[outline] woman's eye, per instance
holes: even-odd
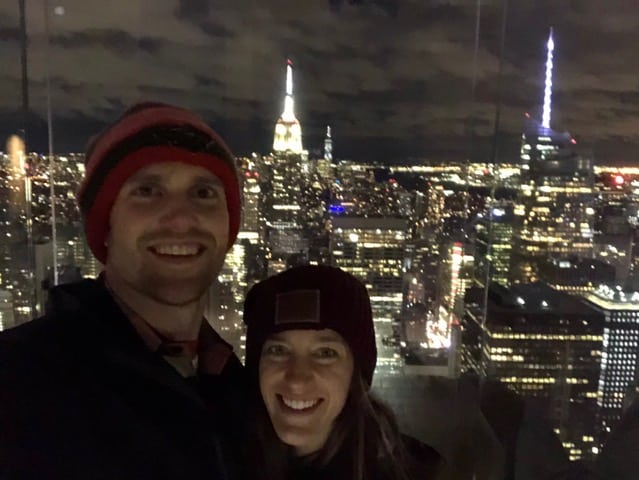
[[[287,354],[287,349],[282,345],[272,344],[274,345],[267,345],[264,349],[263,355],[276,356],[283,356]]]
[[[335,349],[326,347],[325,348],[321,348],[316,351],[315,353],[316,357],[323,359],[326,359],[335,358],[339,356],[337,351]]]

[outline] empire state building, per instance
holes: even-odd
[[[286,81],[286,94],[284,104],[284,109],[276,124],[274,137],[273,148],[274,152],[288,152],[298,154],[303,154],[301,124],[295,116],[294,110],[293,87],[293,73],[291,60],[287,60]]]

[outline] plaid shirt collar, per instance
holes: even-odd
[[[145,320],[118,297],[109,286],[105,276],[101,275],[101,279],[104,285],[130,322],[144,343],[151,351],[161,354],[167,362],[171,364],[183,377],[190,377],[198,375],[217,375],[221,374],[227,362],[233,353],[233,348],[216,333],[204,317],[202,321],[198,339],[187,341],[173,341],[165,337],[158,332]]]

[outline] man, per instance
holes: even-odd
[[[0,334],[0,479],[223,479],[238,477],[239,416],[243,368],[231,349],[202,318],[208,290],[221,268],[226,252],[234,242],[240,225],[240,189],[233,156],[222,140],[201,119],[185,109],[150,102],[133,107],[91,143],[86,155],[86,173],[77,195],[88,244],[105,269],[100,278],[53,288],[46,316]]]

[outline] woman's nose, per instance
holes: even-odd
[[[312,366],[305,360],[298,357],[292,357],[288,363],[286,373],[286,380],[291,384],[299,384],[307,382],[308,380],[312,378]]]

